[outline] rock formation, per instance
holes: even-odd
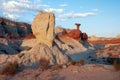
[[[21,41],[15,41],[9,40],[2,38],[0,38],[0,54],[6,54],[11,55],[19,53],[21,50],[22,52],[22,48],[20,47],[21,43]]]
[[[17,22],[13,21],[3,18],[0,17],[0,37],[6,38],[5,37],[6,35],[13,38],[19,38],[24,37],[31,33],[32,33],[31,26],[30,24],[25,23],[21,22]]]
[[[18,55],[19,59],[20,66],[24,65],[25,69],[27,67],[31,67],[36,68],[34,67],[39,67],[39,63],[40,59],[44,59],[49,61],[50,63],[50,65],[60,64],[64,64],[68,63],[68,58],[66,54],[63,54],[63,52],[61,52],[57,46],[53,46],[52,48],[49,48],[46,44],[42,43],[38,43],[38,44],[34,46],[34,47],[29,50],[25,50],[23,51]]]
[[[20,66],[24,65],[25,67],[29,66],[30,67],[38,67],[39,65],[40,58],[41,59],[45,59],[49,61],[51,65],[58,64],[65,64],[69,62],[68,57],[65,53],[65,52],[60,49],[57,44],[53,41],[55,33],[54,35],[54,30],[55,26],[54,28],[55,22],[54,22],[55,20],[54,15],[53,13],[43,12],[39,12],[39,14],[37,15],[33,21],[32,25],[32,29],[34,36],[35,34],[36,39],[27,40],[26,42],[23,42],[22,46],[29,46],[27,47],[31,49],[27,49],[18,54]],[[32,45],[28,45],[30,42],[31,44]],[[31,43],[33,43],[34,41],[34,44]]]
[[[1,23],[0,26],[0,36],[3,37],[1,36],[5,35],[5,31],[3,26],[2,25]]]
[[[88,40],[88,35],[86,33],[82,33],[81,36],[81,40],[86,41]]]
[[[80,39],[81,41],[81,35],[82,33],[79,29],[79,28],[81,24],[76,24],[78,23],[75,24],[77,29],[71,30],[68,34],[68,36],[79,41]]]
[[[62,29],[62,33],[60,34],[59,35],[59,30],[55,37],[54,38],[55,34],[54,30],[55,28],[55,17],[53,13],[43,12],[39,12],[39,13],[35,18],[33,21],[32,25],[32,29],[33,35],[32,34],[26,38],[29,38],[21,41],[23,42],[8,40],[9,39],[2,40],[4,39],[0,38],[0,46],[3,46],[1,47],[0,48],[0,54],[4,54],[0,56],[0,57],[4,57],[0,63],[1,65],[8,62],[9,61],[13,61],[17,60],[19,64],[19,67],[24,68],[31,67],[35,67],[33,68],[39,67],[39,66],[40,59],[45,59],[49,61],[51,65],[58,64],[59,64],[63,65],[68,63],[69,61],[74,60],[74,61],[85,60],[85,62],[90,63],[89,59],[87,58],[91,57],[92,59],[96,59],[96,55],[94,54],[94,50],[93,46],[86,42],[86,41],[88,37],[86,33],[82,33],[79,28],[80,28],[80,24],[76,24],[77,29],[67,31],[66,29]],[[2,35],[6,35],[6,33],[15,36],[14,34],[17,34],[17,36],[23,36],[21,35],[22,31],[25,32],[27,31],[26,27],[15,27],[16,23],[10,22],[5,23],[3,19],[1,23],[1,26],[0,31],[2,31],[4,29],[5,32],[1,32]],[[7,23],[12,24],[8,27],[6,27]],[[34,34],[35,38],[31,39],[29,39],[31,37],[33,36]],[[8,57],[8,54],[12,54],[10,55]],[[20,24],[20,23],[18,24],[23,25],[22,23]],[[10,32],[12,31],[13,33]],[[20,54],[15,54],[18,53]],[[8,35],[7,37],[9,37]]]
[[[88,35],[85,33],[83,33],[79,30],[81,29],[79,29],[81,24],[77,23],[74,25],[76,25],[76,29],[73,29],[68,32],[65,30],[63,30],[61,34],[57,36],[64,37],[69,37],[74,39],[78,41],[83,40],[83,41],[87,41],[88,39]]]
[[[43,12],[41,11],[35,18],[33,21],[32,25],[32,29],[33,33],[38,41],[48,45],[50,48],[52,45],[54,37],[54,33],[55,21],[55,17],[53,13]]]

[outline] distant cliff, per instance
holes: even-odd
[[[17,22],[7,19],[0,17],[0,37],[4,37],[8,36],[17,38],[24,37],[31,33],[32,33],[31,26],[32,25],[22,22]]]

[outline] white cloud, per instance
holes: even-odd
[[[44,5],[39,5],[42,7],[51,7],[49,5],[43,4]]]
[[[20,17],[16,14],[4,13],[3,13],[5,17],[11,19],[11,20],[15,20],[19,18]]]
[[[5,2],[3,3],[1,7],[2,10],[9,13],[10,11],[10,13],[13,12],[19,12],[19,9],[15,6],[19,4],[18,3],[14,1],[11,1],[7,3]]]
[[[64,4],[60,4],[61,7],[65,7],[69,5],[65,3]]]
[[[31,0],[18,0],[14,1],[5,1],[1,4],[0,9],[2,10],[3,14],[4,15],[9,18],[10,18],[14,19],[13,16],[13,15],[17,16],[17,17],[14,17],[17,18],[18,17],[19,14],[27,13],[27,11],[38,11],[42,8],[41,7],[40,5],[36,5],[31,2],[29,1]],[[44,6],[45,6],[45,5],[44,4]],[[15,15],[15,14],[16,14],[17,15]]]
[[[49,9],[45,9],[45,11],[50,12],[62,13],[63,11],[63,9],[59,9],[51,8],[47,8]]]
[[[29,3],[31,1],[29,0],[19,0],[19,2]]]
[[[12,19],[16,19],[20,17],[21,16],[23,16],[23,14],[28,15],[33,15],[37,12],[41,10],[43,10],[40,8],[43,8],[44,11],[50,12],[54,12],[56,14],[57,12],[57,19],[62,19],[60,20],[64,21],[71,18],[79,18],[83,17],[92,16],[96,14],[95,12],[99,11],[98,10],[97,8],[93,9],[92,8],[92,12],[80,13],[74,13],[74,11],[70,13],[63,14],[61,13],[65,10],[61,8],[51,8],[49,5],[45,4],[41,4],[42,0],[0,0],[1,3],[0,4],[1,5],[0,8],[0,12],[2,12],[5,17]],[[64,7],[69,5],[65,3],[64,4],[60,4],[59,6]],[[81,5],[80,8],[83,8]]]
[[[59,15],[58,18],[64,19],[77,18],[86,17],[95,15],[95,13],[91,12],[88,12],[84,13],[70,13]]]

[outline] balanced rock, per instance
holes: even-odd
[[[71,30],[68,34],[68,36],[74,39],[79,41],[80,39],[81,41],[81,33],[82,33],[79,29],[79,28],[81,24],[76,24],[78,23],[75,24],[77,29],[75,29]]]
[[[50,48],[52,45],[54,37],[54,33],[55,21],[55,17],[53,13],[44,12],[40,11],[38,15],[34,18],[32,25],[32,29],[33,33],[35,36],[38,42],[44,43],[45,44],[49,46]]]

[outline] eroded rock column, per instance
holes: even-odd
[[[38,41],[47,45],[50,47],[51,47],[53,42],[54,36],[55,21],[55,17],[53,13],[45,12],[40,11],[38,15],[34,18],[32,25],[32,31],[35,36],[37,40]]]

